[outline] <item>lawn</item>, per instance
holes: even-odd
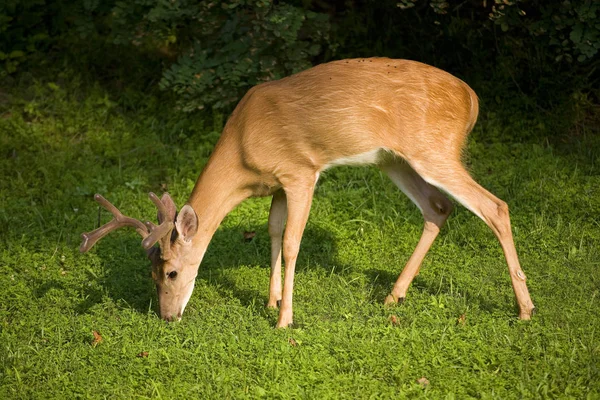
[[[146,193],[169,191],[179,206],[183,205],[219,134],[225,116],[182,115],[157,96],[132,89],[115,92],[66,71],[53,79],[37,80],[25,74],[0,90],[0,398],[308,398],[589,398],[600,398],[600,140],[589,127],[564,127],[561,133],[545,115],[506,119],[483,109],[464,158],[476,180],[510,205],[516,247],[538,312],[530,322],[519,321],[507,268],[498,242],[487,226],[464,208],[457,207],[432,248],[403,305],[386,308],[382,303],[421,235],[422,219],[415,206],[377,169],[344,167],[327,171],[320,180],[297,266],[295,294],[295,328],[274,329],[278,314],[264,307],[268,298],[270,244],[266,226],[270,199],[250,199],[233,211],[218,230],[201,265],[194,293],[181,322],[168,324],[157,317],[155,291],[138,234],[126,229],[105,238],[87,254],[79,254],[79,234],[98,225],[98,208],[91,196],[100,192],[125,213],[140,219],[154,218],[156,212]],[[243,232],[257,232],[253,240],[245,241]]]

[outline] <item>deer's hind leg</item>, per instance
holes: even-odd
[[[414,251],[394,285],[390,295],[386,297],[385,304],[391,304],[404,301],[408,288],[416,275],[418,275],[420,267],[424,258],[453,208],[452,202],[441,192],[435,187],[425,182],[404,160],[397,159],[379,166],[390,178],[419,208],[424,218],[424,226],[422,235]]]
[[[501,245],[506,259],[513,288],[520,311],[519,318],[526,320],[530,319],[535,309],[534,305],[530,297],[526,283],[526,277],[520,266],[513,239],[508,208],[506,203],[493,195],[482,187],[471,177],[458,160],[454,161],[445,158],[436,152],[421,159],[426,161],[415,160],[411,162],[416,171],[429,183],[442,189],[483,220],[495,234]]]

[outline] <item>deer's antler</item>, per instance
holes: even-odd
[[[122,227],[133,227],[143,238],[142,245],[147,251],[156,243],[160,241],[163,259],[167,259],[171,255],[170,246],[170,241],[171,233],[174,227],[174,222],[169,219],[169,214],[167,208],[155,194],[151,192],[149,196],[153,203],[157,206],[162,224],[156,225],[150,222],[143,223],[136,219],[124,215],[112,204],[98,193],[93,197],[99,204],[113,215],[113,220],[94,230],[82,234],[82,243],[79,250],[83,253],[90,250],[98,241],[111,232]]]
[[[174,216],[170,216],[166,206],[153,192],[149,192],[149,197],[156,206],[159,212],[158,220],[162,222],[158,226],[149,221],[145,222],[150,233],[142,242],[142,246],[147,250],[151,248],[158,241],[162,251],[162,258],[165,260],[170,258],[171,254],[170,239],[171,241],[171,234],[174,227],[174,221],[173,223]]]

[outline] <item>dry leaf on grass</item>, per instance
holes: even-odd
[[[91,343],[92,347],[96,347],[99,343],[101,343],[103,339],[101,335],[97,331],[93,331],[93,334],[94,338]]]
[[[417,379],[417,384],[418,382],[421,386],[426,387],[430,384],[429,380],[425,377],[420,377],[422,378]]]
[[[463,325],[465,324],[466,320],[466,314],[463,313],[457,320],[458,324]]]
[[[136,355],[136,357],[141,358],[147,358],[149,354],[147,351],[144,351],[140,352],[140,353]]]
[[[243,237],[245,242],[249,242],[252,241],[255,236],[256,236],[256,232],[254,231],[246,231],[243,233]]]
[[[293,338],[289,338],[288,341],[290,345],[294,346],[294,347],[298,345],[298,344]]]

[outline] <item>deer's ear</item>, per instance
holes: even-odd
[[[169,215],[163,216],[159,211],[157,218],[160,225],[165,221],[174,221],[176,215],[177,209],[175,204],[172,198],[168,193],[164,193],[162,197],[161,196],[161,201],[165,206]]]
[[[177,231],[180,237],[185,241],[190,241],[196,233],[198,229],[198,218],[195,212],[191,206],[185,205],[181,210],[177,216],[176,223],[175,223]]]

